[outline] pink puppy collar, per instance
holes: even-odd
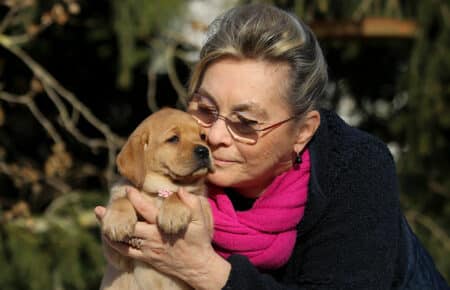
[[[165,189],[161,189],[163,190],[158,190],[158,196],[164,198],[166,198],[173,194],[173,192],[169,190]]]

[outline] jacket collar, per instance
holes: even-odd
[[[319,110],[321,119],[320,125],[308,146],[310,152],[311,164],[311,174],[309,183],[308,198],[304,216],[298,227],[298,235],[300,236],[310,231],[325,212],[329,202],[328,194],[329,190],[328,181],[329,180],[328,175],[329,165],[328,167],[330,148],[330,138],[332,138],[328,129],[330,120],[330,117],[333,117],[331,112],[324,110]]]

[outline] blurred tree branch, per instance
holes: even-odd
[[[426,228],[431,234],[433,238],[440,242],[440,243],[447,252],[450,252],[450,238],[446,231],[430,217],[415,210],[409,208],[405,214],[412,227],[415,228],[420,225]]]
[[[33,74],[29,92],[20,96],[4,91],[0,91],[0,100],[11,103],[20,104],[26,106],[41,125],[55,144],[60,144],[60,151],[66,151],[65,142],[50,119],[41,112],[35,101],[36,96],[43,92],[54,104],[58,112],[58,124],[68,132],[79,142],[90,148],[93,153],[97,153],[102,149],[108,150],[108,163],[105,172],[105,178],[109,183],[114,176],[115,155],[124,142],[123,138],[112,132],[108,125],[97,118],[88,107],[78,100],[74,93],[68,90],[62,85],[42,66],[33,59],[21,46],[29,42],[40,33],[53,24],[64,25],[68,20],[70,14],[75,14],[79,12],[78,2],[74,0],[55,3],[50,10],[42,13],[39,24],[27,24],[21,17],[21,13],[37,4],[31,0],[29,1],[8,1],[9,9],[0,25],[0,45],[17,57],[30,69]],[[78,125],[80,115],[92,126],[101,133],[102,138],[91,138],[79,130]],[[15,27],[21,26],[20,35],[10,31],[17,31],[9,28],[13,23]],[[69,115],[69,105],[72,112]]]

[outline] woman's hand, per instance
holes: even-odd
[[[202,207],[207,205],[202,204],[200,197],[191,194],[182,189],[177,193],[180,198],[192,211],[192,220],[183,236],[174,240],[166,240],[161,235],[156,225],[156,218],[158,214],[158,209],[154,207],[152,203],[146,202],[144,197],[135,188],[129,187],[127,190],[129,199],[139,214],[144,218],[146,222],[138,221],[134,230],[134,237],[142,239],[139,250],[124,243],[114,242],[103,236],[103,241],[122,255],[148,263],[160,271],[178,277],[197,289],[220,289],[224,286],[230,271],[230,264],[215,253],[211,245],[210,235],[207,228],[207,221]],[[95,212],[100,220],[104,214],[104,207],[96,207]]]

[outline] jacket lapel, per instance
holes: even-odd
[[[330,152],[330,148],[328,125],[329,122],[330,113],[324,110],[320,110],[321,122],[319,127],[309,145],[311,160],[311,175],[309,183],[308,197],[304,216],[298,227],[298,235],[300,236],[305,234],[310,231],[325,212],[329,202],[328,195],[328,160]]]

